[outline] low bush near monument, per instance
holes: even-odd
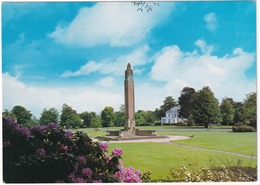
[[[222,163],[222,167],[218,168],[210,168],[206,166],[198,166],[198,164],[193,164],[194,167],[195,165],[195,169],[191,170],[190,170],[184,165],[183,165],[178,169],[170,169],[170,175],[171,176],[166,178],[165,181],[170,182],[245,182],[256,181],[257,179],[257,172],[256,168],[244,168],[239,165],[233,167],[229,167],[223,164]]]
[[[239,122],[237,123],[232,127],[232,131],[235,132],[254,132],[257,130],[255,128],[244,124],[244,123]]]
[[[133,167],[127,168],[123,167],[121,159],[122,150],[119,148],[112,150],[112,154],[108,156],[107,151],[108,147],[106,143],[93,142],[88,136],[82,132],[78,132],[74,133],[60,129],[55,123],[49,123],[48,126],[33,126],[30,130],[26,127],[22,127],[10,118],[3,118],[3,177],[5,182],[12,183],[42,183],[65,182],[73,183],[98,182],[141,182],[141,172],[132,168]]]

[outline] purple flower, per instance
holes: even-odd
[[[16,130],[17,129],[19,128],[19,124],[13,119],[14,118],[8,117],[3,118],[6,120],[8,124],[11,128]]]
[[[46,154],[46,152],[44,148],[41,148],[37,149],[37,154],[40,156],[45,156]]]
[[[23,134],[21,135],[23,135],[27,137],[28,139],[31,135],[31,134],[28,128],[27,127],[23,127],[18,130]]]
[[[120,157],[122,154],[122,149],[120,148],[115,148],[112,152],[113,155],[117,157]]]
[[[70,173],[72,174],[68,175],[68,178],[73,182],[75,182],[76,178],[74,173]]]
[[[138,183],[142,182],[141,178],[140,177],[140,171],[138,170],[135,171],[133,167],[129,167],[129,168],[122,167],[120,171],[118,172],[116,172],[116,177],[123,182],[132,183]]]
[[[87,163],[87,160],[85,156],[79,156],[78,158],[80,162],[80,163],[85,164]]]
[[[106,151],[107,151],[108,147],[108,144],[106,143],[100,143],[99,146],[101,150]]]
[[[60,144],[60,148],[64,151],[68,151],[69,149],[67,148],[69,147],[62,144]]]
[[[31,132],[34,133],[44,132],[48,130],[49,127],[47,126],[34,126],[31,128]]]
[[[89,168],[85,168],[83,169],[82,170],[82,175],[87,176],[90,178],[91,178],[93,173],[91,169]]]
[[[73,138],[73,133],[71,131],[66,131],[68,132],[65,132],[64,136],[66,137],[64,138],[71,139]]]
[[[93,183],[102,183],[104,182],[100,179],[98,180],[93,180]]]
[[[58,128],[58,125],[53,122],[50,122],[48,125],[49,128],[54,129]]]
[[[110,162],[111,158],[109,155],[106,155],[105,157],[107,162],[106,163],[108,164]]]
[[[75,183],[86,183],[86,182],[82,177],[78,177],[75,179]]]

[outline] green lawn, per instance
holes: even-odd
[[[245,133],[223,132],[170,132],[172,133],[166,132],[168,133],[161,133],[159,134],[168,135],[179,135],[190,136],[194,134],[194,138],[191,139],[174,141],[176,143],[205,148],[219,150],[249,155],[256,156],[257,154],[257,133],[249,133],[251,132]]]
[[[148,170],[152,172],[152,180],[160,179],[169,175],[169,169],[172,167],[177,168],[184,164],[188,166],[193,163],[197,163],[201,165],[214,166],[216,167],[221,165],[222,163],[227,164],[231,166],[236,165],[239,160],[242,160],[242,165],[247,166],[256,166],[256,160],[252,160],[242,157],[238,157],[230,155],[222,154],[206,151],[185,148],[169,144],[157,143],[110,143],[109,146],[110,151],[114,148],[118,147],[123,149],[123,160],[124,166],[132,166],[136,169],[140,169],[142,171]]]
[[[140,169],[142,171],[148,170],[152,172],[152,180],[158,180],[169,175],[169,168],[178,168],[183,164],[184,164],[191,168],[195,162],[201,166],[206,165],[209,167],[218,167],[223,163],[230,166],[235,165],[240,161],[242,161],[242,165],[256,167],[256,160],[243,157],[236,157],[236,156],[194,149],[186,148],[169,144],[157,143],[110,143],[109,146],[110,151],[117,147],[122,148],[123,152],[123,160],[124,166],[132,166],[136,169]],[[158,135],[177,135],[190,136],[194,134],[194,138],[185,140],[174,141],[176,143],[199,147],[225,151],[256,156],[257,152],[257,133],[237,133],[222,131],[221,128],[231,128],[229,127],[214,128],[217,130],[206,130],[202,127],[191,129],[191,127],[183,127],[189,129],[186,132],[182,127],[170,126],[158,126],[154,127],[150,126],[148,127],[141,127],[141,129],[153,129],[158,130]],[[103,128],[99,131],[95,132],[94,129],[79,129],[88,133],[90,137],[102,136],[106,135],[106,130],[119,130],[122,128]],[[160,132],[160,130],[165,130],[170,130],[166,132]],[[177,128],[182,130],[176,131]]]

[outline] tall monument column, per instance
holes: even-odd
[[[125,113],[126,117],[125,124],[125,130],[128,130],[134,134],[135,122],[134,115],[135,111],[134,90],[134,84],[133,75],[133,71],[131,68],[130,62],[129,64],[128,62],[127,68],[125,72],[125,80],[124,84],[125,88]]]

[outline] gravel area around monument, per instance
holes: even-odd
[[[109,143],[134,143],[145,142],[149,142],[164,143],[169,142],[173,140],[177,140],[188,139],[191,137],[183,136],[169,136],[166,138],[160,138],[156,139],[158,138],[146,139],[141,139],[129,140],[113,141],[109,141]]]

